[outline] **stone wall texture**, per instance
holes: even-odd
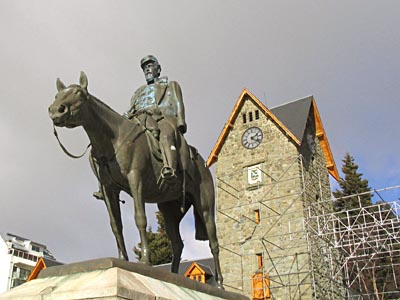
[[[244,100],[243,106],[219,154],[215,169],[217,192],[217,227],[220,246],[221,265],[226,289],[251,296],[252,287],[251,276],[258,271],[267,275],[270,280],[271,299],[313,299],[316,290],[325,291],[325,287],[333,285],[327,278],[328,271],[325,253],[320,253],[324,246],[322,242],[311,241],[307,229],[307,202],[330,198],[330,185],[324,158],[317,137],[315,137],[315,148],[312,152],[308,144],[299,146],[270,118],[259,111],[259,119],[255,119],[255,111],[259,109],[250,98]],[[241,141],[244,130],[254,126],[259,127],[263,133],[263,139],[260,145],[252,150],[243,147]],[[262,181],[249,185],[248,178],[249,166],[258,169]],[[263,256],[263,265],[260,270],[257,255]],[[256,222],[257,210],[261,216],[260,223]],[[249,112],[253,113],[253,121],[249,122]],[[246,114],[246,123],[243,122],[242,114]],[[312,123],[308,124],[311,129],[315,127]],[[332,207],[321,207],[322,211]]]

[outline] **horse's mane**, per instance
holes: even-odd
[[[88,92],[88,90],[77,84],[72,84],[67,88],[75,88],[81,91],[86,95],[88,100],[92,102],[97,108],[92,108],[96,111],[101,114],[100,118],[102,118],[104,122],[102,122],[96,125],[101,127],[99,131],[113,137],[117,133],[111,128],[113,127],[121,122],[123,123],[125,118],[120,114],[113,109],[108,105]]]
[[[90,94],[89,94],[90,96],[98,105],[103,106],[103,107],[108,109],[114,113],[117,114],[122,117],[122,115],[117,112],[107,104],[102,101],[94,96]]]
[[[108,105],[93,95],[91,94],[86,90],[81,87],[81,86],[77,84],[73,84],[68,87],[69,88],[74,87],[76,88],[83,89],[88,96],[93,100],[99,105],[122,117],[122,115],[117,112],[112,108]]]

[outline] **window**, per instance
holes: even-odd
[[[257,258],[257,263],[258,269],[262,269],[263,267],[263,258],[262,253],[258,253],[256,254]]]
[[[195,274],[197,275],[192,275],[191,274],[190,279],[200,282],[205,283],[205,276],[200,274]]]
[[[242,114],[243,123],[246,124],[248,122],[252,122],[254,120],[259,120],[260,116],[260,114],[259,110],[255,110],[253,113],[253,111],[247,112]]]
[[[29,254],[26,252],[25,252],[18,250],[14,249],[10,249],[8,253],[14,255],[14,256],[30,260],[36,262],[37,262],[38,258],[37,256]]]
[[[21,268],[20,270],[19,279],[26,280],[30,274],[31,271],[29,270],[23,269]]]
[[[26,280],[29,276],[31,271],[26,269],[20,268],[15,265],[13,267],[13,271],[12,278],[11,287],[15,287],[22,284],[26,282]]]
[[[260,224],[261,219],[260,218],[260,211],[261,210],[258,209],[254,210],[255,214],[255,220],[256,224]]]

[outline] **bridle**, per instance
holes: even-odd
[[[89,157],[94,164],[101,165],[106,168],[109,177],[114,185],[118,186],[122,190],[126,191],[126,187],[122,185],[116,180],[113,178],[112,173],[110,169],[109,163],[115,158],[119,150],[122,145],[116,150],[113,156],[109,158],[104,157],[98,158],[93,154]],[[57,140],[59,145],[65,154],[70,157],[76,159],[82,158],[87,152],[90,147],[91,147],[91,143],[88,144],[84,152],[80,155],[74,155],[70,153],[62,143],[59,138],[56,129],[55,125],[53,123],[53,133]],[[123,139],[123,144],[130,138],[132,142],[134,141],[141,135],[146,131],[146,128],[142,128],[134,137],[130,137],[130,133],[134,130],[132,127],[132,130],[126,134],[126,135]],[[139,121],[136,116],[134,124],[137,126],[141,125],[140,121]],[[94,170],[96,177],[99,178],[99,174],[97,169],[95,166]],[[126,201],[119,200],[123,203]]]
[[[88,144],[84,152],[80,155],[74,155],[69,152],[61,142],[58,136],[55,125],[53,123],[53,132],[58,142],[58,143],[65,154],[72,158],[77,159],[78,159],[84,156],[87,152],[91,145],[91,143]]]

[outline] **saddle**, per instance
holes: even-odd
[[[144,111],[130,118],[131,119],[136,118],[142,127],[147,138],[148,144],[153,158],[159,162],[163,163],[163,158],[162,154],[159,140],[160,130],[157,122],[165,117],[161,114],[151,114],[146,111]],[[197,156],[198,152],[196,148],[188,145],[182,133],[178,132],[176,137],[177,145],[177,156],[178,168],[177,173],[184,173],[192,179],[194,178],[194,160]],[[160,178],[160,173],[156,175]]]

